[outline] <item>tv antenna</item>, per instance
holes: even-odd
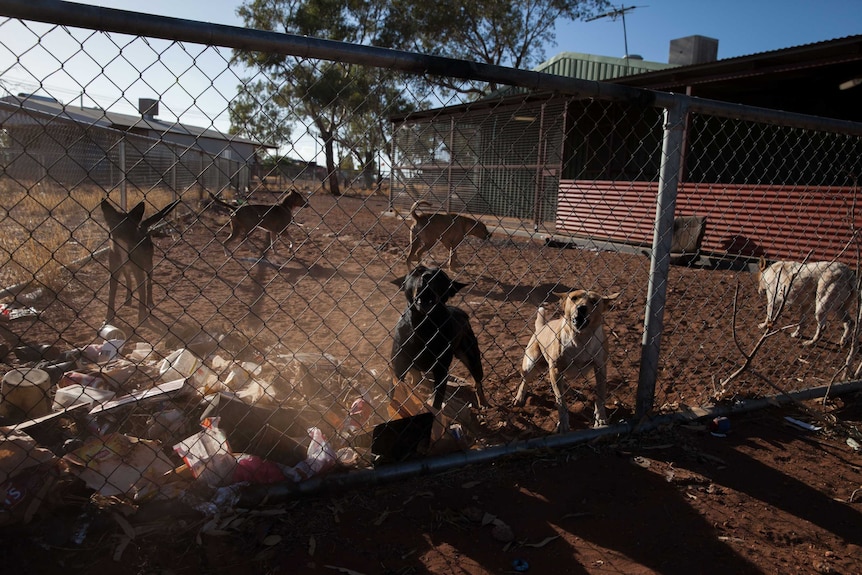
[[[644,8],[648,6],[630,6],[620,5],[620,7],[584,20],[585,22],[589,22],[604,18],[609,18],[613,21],[620,17],[622,21],[624,34],[624,46],[625,50],[624,59],[628,65],[629,55],[627,40],[627,34],[625,18],[625,14],[634,10],[637,8]]]

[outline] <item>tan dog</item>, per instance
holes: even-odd
[[[418,210],[421,205],[431,206],[429,202],[421,200],[413,204],[410,214],[414,222],[410,229],[410,250],[406,260],[408,271],[413,267],[411,262],[415,259],[418,264],[421,260],[421,256],[431,248],[438,240],[449,250],[448,267],[451,271],[457,267],[456,250],[465,237],[470,235],[483,239],[489,239],[491,235],[484,223],[472,218],[456,214],[442,213],[419,214]]]
[[[290,190],[287,195],[279,204],[271,205],[250,203],[235,205],[227,202],[210,193],[211,198],[218,204],[231,210],[230,224],[231,232],[223,244],[226,254],[231,255],[227,247],[235,240],[243,241],[254,229],[259,228],[268,232],[269,242],[269,248],[277,255],[274,242],[283,234],[288,236],[288,247],[293,253],[293,246],[287,233],[287,228],[293,220],[292,209],[303,207],[307,205],[307,201],[305,197],[295,190]]]
[[[152,280],[154,245],[151,236],[153,227],[170,213],[180,202],[175,201],[147,219],[142,220],[145,208],[143,200],[127,213],[113,207],[108,199],[101,201],[101,209],[109,229],[108,265],[110,274],[108,302],[105,323],[111,323],[116,314],[115,301],[121,276],[127,288],[126,306],[131,302],[133,289],[138,291],[138,320],[142,323],[153,306]]]
[[[855,322],[851,313],[856,287],[855,272],[843,263],[825,261],[806,263],[787,261],[778,261],[768,265],[762,256],[759,263],[758,282],[758,291],[761,295],[765,294],[767,303],[766,321],[758,325],[760,329],[771,328],[783,306],[790,305],[800,308],[800,320],[791,337],[800,337],[813,309],[817,328],[812,339],[803,341],[802,346],[811,346],[821,338],[829,313],[835,313],[841,318],[844,330],[840,342],[842,347],[849,343]]]
[[[550,313],[543,307],[539,308],[535,325],[535,332],[527,345],[522,363],[522,380],[513,403],[519,406],[524,405],[526,398],[526,385],[536,379],[539,368],[546,366],[559,413],[558,431],[565,432],[569,430],[568,409],[564,401],[562,385],[564,376],[570,378],[587,373],[591,368],[595,376],[596,396],[594,415],[594,426],[607,425],[605,402],[607,391],[607,343],[603,328],[603,315],[607,303],[616,299],[620,293],[604,296],[592,291],[576,290],[566,293],[555,294],[562,298],[563,318],[550,319]]]

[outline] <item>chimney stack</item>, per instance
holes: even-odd
[[[144,120],[154,120],[156,115],[159,113],[159,100],[147,98],[139,98],[139,106],[138,110]]]
[[[718,46],[718,40],[713,38],[697,35],[671,40],[668,61],[669,64],[684,66],[712,62],[717,60]]]

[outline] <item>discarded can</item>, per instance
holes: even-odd
[[[100,329],[98,333],[99,337],[106,341],[111,340],[126,340],[126,334],[119,328],[115,326],[108,324],[104,324]]]
[[[37,418],[50,413],[50,406],[48,394],[51,384],[49,374],[43,370],[34,368],[12,369],[3,376],[0,388],[0,415],[16,422]]]
[[[710,423],[709,428],[713,435],[720,436],[725,436],[729,432],[731,427],[730,421],[727,417],[715,417]]]

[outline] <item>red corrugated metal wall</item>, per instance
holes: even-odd
[[[704,251],[754,256],[764,254],[770,259],[804,259],[809,250],[813,251],[808,261],[831,260],[841,253],[852,237],[850,218],[853,208],[853,188],[846,187],[704,184],[681,184],[678,194],[676,212],[678,216],[699,215],[708,217],[703,246]],[[617,181],[568,181],[560,181],[556,226],[557,234],[616,241],[639,245],[651,245],[658,183]],[[856,254],[854,245],[840,257],[848,263],[856,263]],[[857,213],[857,228],[862,224]]]

